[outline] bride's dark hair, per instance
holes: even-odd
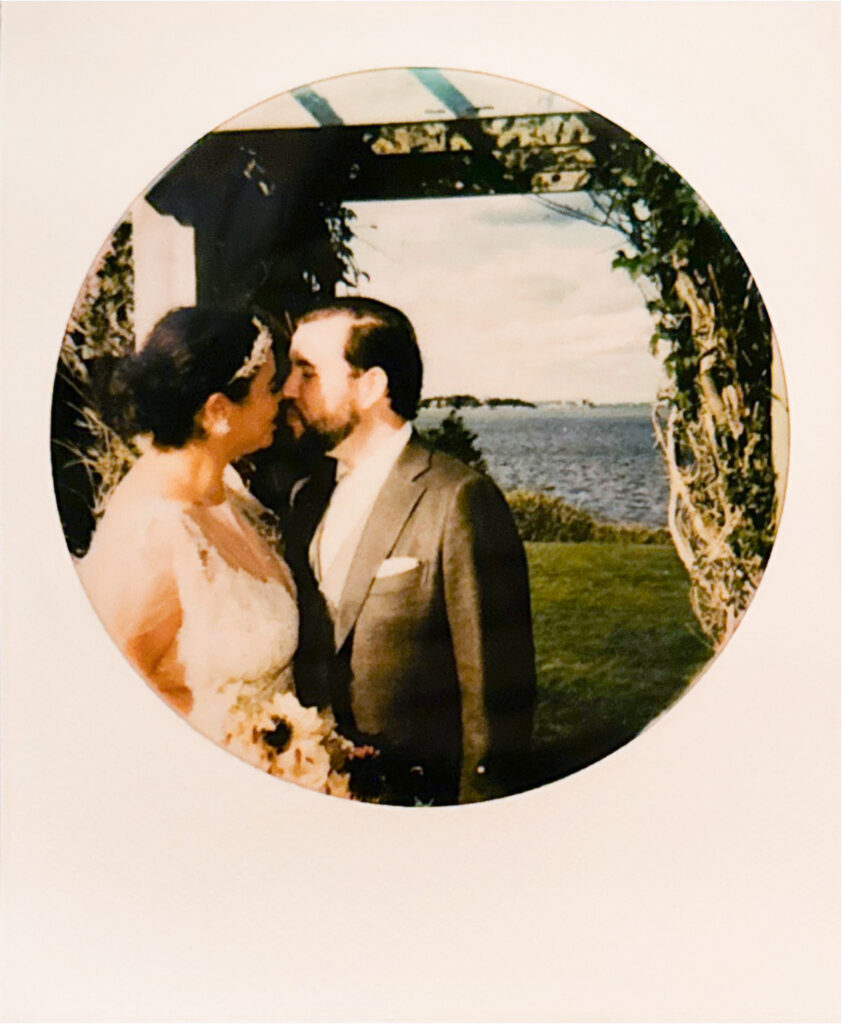
[[[247,376],[234,378],[251,354],[258,332],[252,314],[205,307],[185,307],[170,311],[152,330],[142,348],[132,355],[111,361],[102,358],[94,384],[102,414],[124,436],[150,432],[157,447],[178,448],[201,435],[196,425],[196,416],[210,395],[219,391],[235,402],[244,401],[259,367]]]

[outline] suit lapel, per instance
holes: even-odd
[[[378,567],[391,551],[401,530],[425,489],[423,482],[417,479],[429,466],[431,453],[413,437],[402,452],[380,491],[365,527],[352,563],[336,614],[335,639],[337,651],[342,647],[358,617]]]

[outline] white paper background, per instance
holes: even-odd
[[[832,1020],[838,1016],[838,239],[838,6],[834,4],[27,4],[2,8],[3,585],[3,983],[6,1020]],[[139,682],[107,639],[81,591],[62,541],[51,490],[48,438],[51,384],[63,325],[92,256],[133,197],[201,134],[252,103],[326,76],[372,66],[448,65],[503,74],[567,94],[636,133],[679,170],[715,210],[754,271],[780,339],[792,405],[792,460],[790,494],[768,576],[738,633],[719,660],[669,715],[629,747],[569,779],[517,798],[475,807],[419,811],[345,804],[282,785],[240,764],[185,727]]]

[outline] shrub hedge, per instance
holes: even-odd
[[[581,542],[585,541],[654,544],[668,543],[670,539],[668,531],[663,528],[654,528],[632,523],[610,523],[599,520],[586,511],[552,495],[524,490],[516,490],[505,495],[521,537],[523,541],[570,542]]]

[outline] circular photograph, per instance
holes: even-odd
[[[602,115],[540,88],[485,74],[440,68],[402,68],[350,74],[283,93],[222,124],[181,155],[129,207],[89,268],[61,343],[53,396],[51,446],[55,492],[65,537],[82,585],[110,637],[157,697],[208,739],[261,771],[325,794],[378,804],[426,807],[476,802],[520,793],[578,772],[634,739],[683,694],[732,635],[761,581],[779,521],[786,474],[788,423],[783,375],[769,317],[749,269],[705,200],[654,151]]]

